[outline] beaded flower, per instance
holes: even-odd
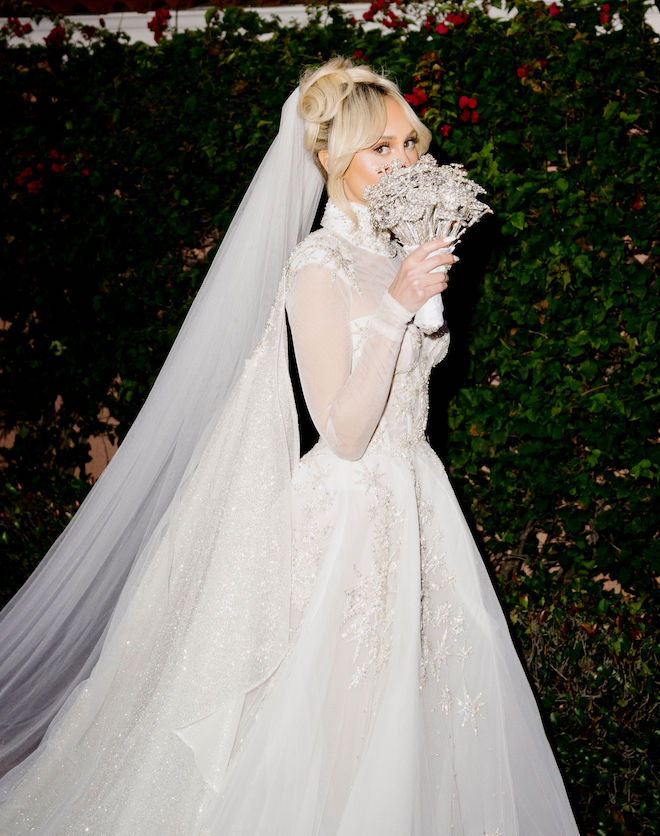
[[[492,210],[478,199],[477,195],[486,193],[484,189],[468,177],[464,167],[456,163],[439,166],[432,155],[424,154],[414,166],[405,167],[398,159],[386,168],[377,183],[366,187],[363,194],[376,228],[390,231],[405,247],[413,247],[437,238],[459,238],[463,232]]]

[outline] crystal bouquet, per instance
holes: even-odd
[[[456,240],[485,214],[493,211],[489,207],[477,199],[477,195],[485,193],[483,188],[468,178],[466,170],[457,163],[440,166],[430,154],[424,154],[414,166],[404,167],[400,161],[396,161],[384,171],[378,182],[364,188],[364,197],[376,228],[391,232],[409,253],[425,242],[439,237],[453,242],[447,251],[452,251]],[[435,333],[445,322],[441,294],[437,294],[426,302],[415,316],[414,321],[425,333]],[[446,272],[450,266],[442,266],[437,270]]]

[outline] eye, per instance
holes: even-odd
[[[417,137],[412,137],[408,139],[407,139],[405,143],[405,147],[408,148],[413,148],[417,145],[418,141],[419,141]]]
[[[374,147],[373,148],[372,150],[378,154],[383,154],[389,149],[389,145],[385,143],[386,144],[380,144]]]

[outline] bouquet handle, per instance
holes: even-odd
[[[430,334],[436,333],[443,325],[445,321],[444,314],[444,306],[441,292],[427,300],[414,316],[413,322],[423,333]],[[405,245],[404,249],[407,255],[417,249],[417,245]],[[437,268],[432,272],[448,272],[450,265],[443,265]],[[441,249],[435,252],[452,252],[453,246]]]

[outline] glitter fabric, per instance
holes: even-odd
[[[485,834],[572,836],[577,833],[554,760],[492,586],[442,466],[424,438],[429,372],[447,353],[449,334],[425,336],[387,292],[402,260],[359,207],[356,229],[331,205],[322,226],[294,250],[262,342],[245,370],[225,421],[218,424],[179,499],[171,527],[163,533],[111,632],[93,674],[73,696],[41,747],[13,776],[13,789],[0,812],[0,832],[10,834],[125,836],[481,836]],[[305,398],[322,438],[287,474],[276,472],[273,457],[291,429],[284,321],[285,297]],[[234,429],[248,441],[234,445]]]

